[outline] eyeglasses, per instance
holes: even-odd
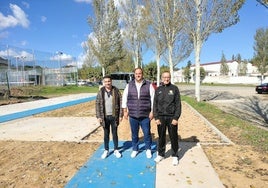
[[[170,77],[161,77],[164,78],[172,78]]]

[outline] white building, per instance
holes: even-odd
[[[201,83],[217,83],[236,84],[240,83],[243,84],[259,84],[261,81],[261,77],[257,69],[258,68],[254,66],[250,63],[247,63],[247,68],[246,75],[244,76],[238,76],[239,70],[238,72],[239,65],[237,61],[227,61],[226,63],[229,69],[228,75],[221,75],[220,71],[221,67],[221,62],[213,62],[199,65],[201,66],[199,67],[203,67],[206,73],[205,79],[201,81],[203,82]],[[174,72],[174,82],[185,82],[183,73],[183,69],[178,71]],[[193,73],[196,65],[192,65],[190,69],[192,73],[192,74],[190,82],[195,83]],[[264,82],[268,82],[268,76],[267,74],[265,80],[262,81]]]

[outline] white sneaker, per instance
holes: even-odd
[[[165,158],[159,155],[157,155],[157,157],[153,160],[157,163],[163,160]]]
[[[105,150],[101,156],[102,159],[105,159],[108,155],[109,151],[108,153],[108,150]]]
[[[114,150],[114,156],[115,154],[116,158],[120,158],[121,157],[121,153],[117,150]]]
[[[138,153],[138,151],[132,151],[131,156],[131,158],[135,158]]]
[[[173,158],[172,163],[175,167],[176,166],[178,165],[178,157],[171,157]]]
[[[149,149],[147,149],[146,152],[146,157],[148,158],[152,158],[151,150]]]

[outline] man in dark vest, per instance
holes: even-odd
[[[131,158],[135,158],[139,151],[139,128],[141,127],[144,136],[144,140],[146,152],[146,158],[152,158],[151,147],[152,142],[151,129],[151,121],[153,117],[153,108],[152,110],[155,89],[149,81],[144,80],[143,75],[143,70],[140,68],[136,68],[134,72],[135,80],[129,82],[123,92],[122,105],[123,110],[125,119],[129,119],[131,129],[132,141],[132,149]]]

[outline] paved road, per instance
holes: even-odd
[[[211,103],[215,104],[223,110],[233,114],[243,119],[256,123],[257,126],[265,127],[268,128],[268,94],[257,94],[254,87],[248,87],[226,86],[201,86],[200,92],[202,101],[207,101]],[[195,85],[178,85],[179,88],[182,95],[188,95],[194,97],[195,95]]]
[[[236,95],[244,97],[250,97],[254,96],[262,98],[266,98],[267,101],[268,99],[268,94],[257,94],[254,87],[250,87],[228,86],[201,86],[201,91],[218,92],[228,92],[234,95]],[[188,90],[195,90],[195,86],[193,85],[178,85],[178,86],[182,93]],[[201,92],[201,95],[204,96],[204,93]]]

